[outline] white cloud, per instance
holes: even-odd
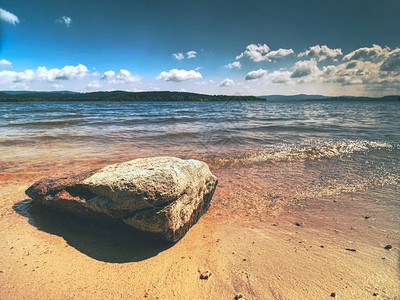
[[[173,55],[175,59],[180,60],[184,59],[184,57],[183,53],[174,53],[171,55]]]
[[[273,51],[271,51],[269,47],[265,44],[261,45],[261,44],[251,44],[246,47],[246,50],[236,57],[236,59],[240,59],[244,57],[244,56],[248,57],[255,62],[266,61],[270,62],[272,58],[273,59],[274,59],[286,56],[294,53],[293,49],[284,49],[280,48],[280,49]]]
[[[35,77],[35,72],[32,70],[28,69],[22,72],[10,71],[5,70],[1,71],[0,72],[0,83],[3,84],[15,83],[24,82],[28,82],[33,81]]]
[[[400,83],[400,47],[392,50],[388,47],[383,48],[378,45],[374,45],[371,47],[360,48],[350,53],[342,59],[346,62],[338,65],[331,65],[323,67],[321,77],[324,82],[335,82],[344,85],[364,84],[367,87],[371,88],[373,86],[382,85],[389,83]]]
[[[115,75],[115,72],[111,70],[104,72],[100,79],[102,80],[106,80],[109,81],[113,79]]]
[[[88,71],[87,67],[81,64],[76,65],[78,66],[66,66],[63,68],[56,74],[55,79],[58,80],[71,80],[80,79],[88,75]],[[58,69],[53,69],[56,70]]]
[[[334,58],[340,55],[343,55],[341,48],[333,49],[330,48],[325,45],[321,46],[320,45],[316,45],[311,47],[307,50],[298,54],[298,57],[306,57],[320,61],[322,61],[328,58]]]
[[[269,61],[271,61],[267,59],[279,58],[282,57],[287,56],[294,53],[293,49],[284,49],[280,48],[280,49],[273,51],[271,51],[265,55],[265,60]]]
[[[52,82],[56,80],[74,80],[81,79],[86,76],[89,75],[87,67],[81,64],[76,65],[78,66],[65,66],[64,68],[60,69],[55,68],[51,69],[47,69],[46,67],[38,67],[35,71],[28,69],[22,72],[10,71],[5,70],[0,72],[0,83],[23,82],[41,81],[45,81]]]
[[[316,60],[312,59],[313,60],[303,61],[299,61],[295,63],[293,70],[293,72],[290,77],[293,78],[299,78],[308,76],[314,73],[319,72],[319,67],[318,69]]]
[[[292,73],[289,71],[285,69],[281,69],[279,70],[273,71],[273,72],[268,74],[266,78],[267,78],[268,81],[272,83],[281,84],[290,82],[291,78],[290,77]]]
[[[271,50],[270,49],[266,44],[260,45],[262,44],[255,45],[257,44],[251,44],[246,47],[246,50],[236,57],[236,59],[240,59],[245,56],[249,57],[252,60],[256,62],[263,61],[264,59],[263,54],[267,53]]]
[[[32,80],[37,79],[35,80],[46,81],[54,81],[59,73],[61,72],[61,70],[56,68],[50,70],[45,67],[41,66],[40,67],[39,66],[35,72],[34,77]]]
[[[19,23],[19,20],[17,16],[1,8],[0,9],[0,20],[2,20],[9,23],[13,25],[17,25],[15,24]]]
[[[191,71],[183,70],[173,69],[169,71],[168,72],[164,71],[159,74],[156,78],[158,80],[163,80],[167,81],[180,82],[189,80],[202,78],[202,77],[201,73],[194,70],[189,70]]]
[[[252,80],[261,78],[267,74],[267,71],[262,69],[257,70],[253,71],[252,71],[247,74],[245,78],[245,80]]]
[[[128,70],[122,69],[121,69],[119,74],[117,75],[116,80],[121,81],[126,83],[130,83],[137,82],[141,81],[141,77],[137,75],[133,74],[131,74]]]
[[[103,74],[100,78],[100,80],[107,81],[105,82],[113,84],[118,83],[132,83],[141,81],[142,78],[138,75],[134,74],[131,74],[128,70],[122,69],[121,69],[119,74],[116,77],[116,73],[112,70],[107,71],[103,73]],[[89,87],[97,87],[93,85],[94,84],[96,83],[92,82],[93,84]]]
[[[386,71],[393,72],[400,71],[400,48],[396,48],[396,49],[388,53],[380,68],[381,71]]]
[[[190,59],[191,58],[195,58],[197,54],[197,52],[195,51],[189,51],[185,54],[187,54],[187,58]]]
[[[230,63],[224,66],[226,68],[231,69],[236,68],[240,69],[242,65],[241,64],[239,61],[234,61],[236,62]]]
[[[336,66],[332,65],[327,66],[323,67],[321,76],[324,82],[334,82],[339,83],[342,85],[350,85],[359,84],[372,85],[383,84],[388,82],[393,83],[395,82],[400,83],[400,72],[394,72],[383,70],[382,69],[383,64],[369,61],[355,61],[348,63],[344,63]]]
[[[185,55],[181,52],[177,52],[179,53],[174,53],[172,54],[174,58],[178,60],[179,61],[184,59],[185,57]],[[195,58],[197,56],[197,52],[192,50],[187,52],[186,53],[187,59]]]
[[[67,16],[65,16],[61,17],[62,18],[56,20],[57,23],[65,24],[68,27],[70,27],[72,22],[72,19],[71,18]]]
[[[222,87],[228,87],[234,85],[235,83],[234,81],[228,78],[225,79],[221,82],[219,86]]]
[[[13,66],[11,65],[13,64],[9,61],[4,59],[1,59],[0,62],[0,67],[5,68]]]
[[[353,60],[373,60],[384,56],[390,52],[390,48],[387,47],[383,48],[381,46],[377,45],[374,44],[371,48],[366,47],[360,48],[354,51],[353,51],[345,56],[343,58],[344,61]]]

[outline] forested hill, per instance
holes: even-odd
[[[260,98],[253,96],[237,96],[215,95],[210,95],[182,92],[154,91],[156,92],[136,92],[114,91],[109,92],[74,93],[59,92],[61,93],[51,92],[29,92],[17,94],[15,93],[0,92],[0,102],[18,102],[55,101],[127,101],[131,102],[138,101],[207,101],[266,101],[266,99]]]

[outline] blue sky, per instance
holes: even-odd
[[[218,0],[210,1],[170,0],[99,1],[51,0],[26,1],[3,0],[0,5],[1,32],[0,71],[0,90],[72,90],[76,91],[119,90],[139,91],[156,90],[190,91],[211,94],[247,94],[258,95],[303,93],[333,95],[379,95],[400,93],[400,27],[398,23],[399,0],[372,1],[368,0],[295,0],[257,1]]]

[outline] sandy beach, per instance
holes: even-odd
[[[181,300],[330,300],[400,300],[400,0],[307,1],[303,0],[201,1],[65,1],[2,0],[0,4],[0,300],[176,299]]]
[[[64,166],[62,162],[68,161],[65,156],[41,169],[27,165],[19,166],[17,173],[7,172],[1,174],[0,189],[1,208],[0,215],[0,273],[1,299],[233,299],[242,295],[244,299],[330,299],[334,296],[341,299],[400,299],[399,264],[400,220],[398,203],[399,191],[397,186],[388,186],[357,192],[315,197],[306,201],[295,201],[280,203],[279,199],[262,199],[255,187],[263,188],[260,182],[242,179],[249,174],[249,168],[222,168],[210,165],[212,172],[219,177],[219,186],[208,211],[183,239],[172,245],[143,239],[119,228],[108,228],[91,224],[32,205],[24,192],[34,181],[46,176],[63,172],[66,168],[80,170],[88,166],[99,167],[108,164],[101,160],[77,160],[72,157]],[[378,201],[382,194],[394,200],[383,205]],[[200,278],[200,273],[209,270],[212,275],[206,280]],[[383,249],[390,244],[393,250]],[[243,206],[240,210],[235,202]],[[269,171],[273,174],[273,166]]]

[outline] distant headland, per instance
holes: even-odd
[[[28,102],[51,101],[102,101],[117,102],[121,101],[132,102],[149,102],[192,101],[265,101],[267,99],[253,96],[241,96],[219,95],[211,95],[183,92],[156,91],[146,92],[135,92],[117,91],[101,92],[79,93],[67,91],[55,92],[23,92],[5,91],[0,93],[0,102]]]

